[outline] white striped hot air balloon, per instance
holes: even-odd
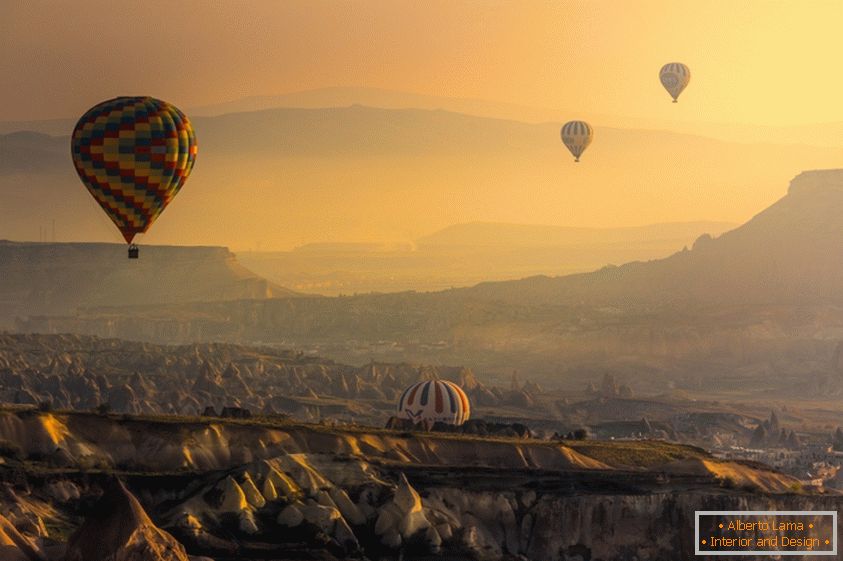
[[[583,121],[571,121],[564,124],[561,130],[561,137],[563,142],[575,158],[575,162],[579,162],[579,158],[584,151],[590,144],[593,138],[593,129],[589,124]]]
[[[403,392],[398,402],[397,413],[398,418],[407,419],[416,423],[421,421],[442,422],[453,425],[462,425],[470,416],[470,406],[468,398],[463,390],[453,382],[442,380],[432,380],[414,383]]]
[[[679,96],[687,86],[690,80],[690,70],[685,64],[677,62],[673,62],[664,65],[661,69],[659,75],[660,80],[663,86],[673,98],[673,102],[676,103]]]

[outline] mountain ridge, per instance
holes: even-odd
[[[843,250],[843,227],[837,221],[838,213],[843,212],[843,169],[805,171],[792,180],[786,196],[760,212],[744,224],[717,237],[702,235],[690,250],[681,251],[663,259],[629,263],[592,272],[560,277],[543,277],[483,284],[462,290],[475,297],[499,298],[512,302],[536,304],[540,303],[569,304],[587,302],[591,305],[652,305],[679,300],[706,304],[748,302],[816,302],[824,300],[843,301],[836,287],[843,281],[843,266],[834,267],[825,258]]]
[[[547,245],[604,241],[625,241],[640,235],[639,241],[649,241],[682,237],[690,231],[699,232],[709,232],[713,230],[719,234],[738,225],[731,222],[698,220],[694,221],[665,222],[635,226],[611,227],[578,227],[498,222],[488,222],[478,221],[459,223],[443,228],[415,240],[418,245],[492,245],[499,242],[520,245]],[[490,235],[496,236],[491,240]]]
[[[61,314],[75,313],[80,307],[129,304],[150,305],[178,302],[251,298],[289,297],[297,294],[257,276],[238,263],[235,255],[223,247],[144,246],[137,262],[126,260],[125,245],[102,243],[73,243],[19,242],[0,240],[0,325],[18,315]]]
[[[463,115],[447,111],[389,110],[357,106],[337,109],[274,109],[261,112],[195,119],[200,155],[187,185],[149,233],[149,242],[276,249],[340,239],[361,241],[412,240],[456,222],[480,221],[586,226],[593,224],[653,223],[674,220],[714,219],[737,222],[776,197],[775,181],[804,169],[831,167],[839,161],[838,150],[765,144],[743,145],[676,133],[596,127],[597,138],[580,166],[575,166],[559,140],[557,125],[540,125]],[[46,145],[46,153],[29,150],[19,137],[4,137],[0,143],[14,143],[15,158],[0,158],[0,187],[21,211],[7,217],[0,227],[0,237],[37,239],[38,226],[56,221],[59,231],[84,241],[107,239],[115,231],[79,183],[62,139]]]
[[[673,130],[737,143],[755,143],[760,141],[821,147],[841,146],[843,122],[766,125],[751,123],[713,123],[666,119],[656,119],[630,115],[588,113],[584,115],[570,108],[537,107],[510,102],[477,98],[449,97],[370,87],[347,87],[335,86],[274,94],[250,96],[204,105],[183,107],[191,117],[203,117],[276,108],[342,108],[359,105],[388,109],[412,108],[433,110],[440,109],[481,117],[501,118],[530,123],[560,123],[568,120],[574,113],[595,125],[629,129]],[[39,120],[0,121],[0,133],[29,130],[54,134],[67,134],[76,122],[75,118],[55,118]]]

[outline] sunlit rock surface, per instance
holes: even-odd
[[[646,560],[670,561],[690,555],[694,510],[836,510],[840,496],[804,494],[795,479],[763,467],[718,460],[699,449],[661,442],[546,441],[313,425],[281,420],[226,421],[221,419],[128,417],[121,415],[43,412],[30,409],[0,412],[0,440],[4,456],[0,471],[7,483],[0,497],[0,506],[7,515],[14,555],[60,557],[66,548],[68,559],[183,559],[186,554],[220,560],[261,558],[286,559],[455,559],[495,561]],[[50,450],[65,449],[70,467],[49,468]],[[94,535],[101,538],[101,549],[93,552]],[[79,472],[80,466],[96,466],[96,472]],[[115,473],[126,485],[114,484]],[[51,469],[49,478],[36,475]]]

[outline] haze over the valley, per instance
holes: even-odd
[[[318,109],[281,108],[194,119],[201,155],[185,189],[141,241],[146,244],[223,245],[238,250],[281,250],[317,242],[409,242],[458,223],[485,222],[581,227],[643,226],[654,223],[712,221],[739,223],[782,194],[774,186],[804,170],[835,166],[840,149],[766,143],[740,144],[665,131],[596,127],[597,138],[581,165],[575,165],[558,140],[558,125],[526,123],[440,111],[353,106]],[[34,133],[10,133],[0,136],[0,185],[17,210],[0,225],[0,236],[17,240],[38,239],[39,227],[51,230],[54,219],[59,241],[119,241],[119,236],[79,184],[67,155],[67,138],[44,137]]]
[[[373,356],[476,363],[498,375],[526,363],[544,378],[614,363],[639,374],[670,353],[656,369],[699,375],[698,353],[713,357],[721,344],[744,346],[744,355],[763,347],[727,314],[737,306],[754,306],[740,321],[766,317],[784,331],[790,316],[775,306],[819,306],[824,297],[835,303],[839,272],[834,263],[843,154],[843,86],[818,54],[833,51],[839,4],[790,5],[656,2],[622,14],[611,2],[528,4],[439,2],[425,7],[382,2],[265,2],[243,11],[229,4],[175,21],[199,4],[169,6],[170,19],[133,7],[124,9],[136,24],[118,32],[109,10],[95,11],[84,20],[65,5],[46,12],[23,2],[3,4],[0,21],[17,23],[4,34],[0,69],[17,79],[0,111],[0,183],[5,211],[0,226],[6,283],[0,295],[3,327],[190,341],[207,338],[304,346],[351,362]],[[202,247],[150,248],[139,267],[107,266],[114,246],[74,244],[122,239],[80,184],[67,154],[71,127],[82,111],[110,95],[148,93],[168,99],[191,115],[200,151],[188,182],[140,244]],[[562,121],[587,118],[594,125],[595,141],[576,164],[558,138]],[[680,59],[693,68],[690,86],[675,105],[657,83],[659,66]],[[809,315],[826,354],[835,346],[823,338],[837,320]],[[109,52],[90,48],[92,27],[109,46]],[[157,276],[173,285],[157,294],[148,284]],[[685,312],[696,314],[687,340],[681,326]],[[631,334],[613,331],[619,313]],[[368,292],[432,291],[379,296]],[[723,334],[728,324],[740,335]]]
[[[149,0],[140,2],[1,0],[0,5],[0,415],[0,561],[550,561],[670,561],[689,559],[733,531],[695,520],[695,511],[756,511],[758,547],[773,541],[760,527],[799,510],[808,531],[773,538],[791,554],[832,553],[827,513],[843,507],[843,85],[838,69],[843,2],[524,0]]]
[[[80,185],[67,156],[68,135],[76,118],[93,103],[114,95],[153,93],[187,110],[198,133],[200,155],[188,185],[141,242],[146,244],[223,245],[238,251],[284,251],[319,243],[411,244],[444,228],[475,222],[583,228],[639,227],[660,223],[717,222],[738,224],[782,195],[776,186],[803,170],[836,167],[841,146],[840,84],[814,54],[833,47],[832,23],[842,10],[837,4],[816,4],[806,10],[784,4],[759,8],[714,2],[688,7],[660,1],[639,12],[647,37],[609,2],[575,4],[435,3],[427,7],[356,1],[339,7],[329,2],[258,3],[246,11],[225,5],[211,11],[189,1],[165,8],[170,18],[157,18],[156,11],[125,7],[133,26],[110,26],[110,10],[91,10],[83,22],[71,7],[9,2],[0,7],[0,21],[5,23],[0,69],[16,80],[0,110],[0,188],[10,209],[0,226],[0,239],[51,240],[66,241],[119,241],[120,237]],[[575,118],[587,118],[596,126],[596,140],[581,165],[575,166],[559,141],[559,123]],[[671,104],[658,83],[657,70],[666,57],[684,60],[693,68],[693,82],[678,104]],[[572,262],[541,266],[546,273],[570,272],[604,264],[597,260]],[[608,262],[662,256],[685,245],[679,240],[658,254],[632,251]],[[107,54],[91,45],[91,28],[110,46]],[[500,267],[489,278],[510,278],[521,269]],[[805,103],[805,86],[824,76]],[[781,41],[780,21],[788,21],[787,42]],[[345,25],[351,16],[364,24]]]

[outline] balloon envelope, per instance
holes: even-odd
[[[88,110],[79,120],[74,129],[71,142],[71,155],[77,172],[84,185],[116,225],[129,244],[137,233],[145,232],[179,191],[193,168],[197,152],[196,136],[187,117],[172,104],[150,97],[119,97],[101,103]]]
[[[676,102],[678,97],[687,86],[690,80],[690,71],[688,67],[682,63],[675,62],[666,64],[661,68],[659,75],[660,80],[663,86],[673,98],[673,101]]]
[[[470,403],[464,391],[455,383],[444,380],[433,380],[414,383],[406,389],[400,397],[397,407],[397,417],[410,420],[416,423],[421,421],[442,422],[453,425],[461,425],[470,417]]]
[[[593,138],[593,129],[589,124],[583,121],[571,121],[562,126],[561,132],[561,137],[563,142],[575,158],[575,161],[579,161],[580,156],[590,144]]]

